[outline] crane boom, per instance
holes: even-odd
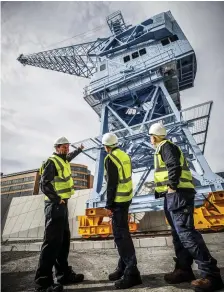
[[[89,42],[50,50],[27,55],[20,54],[17,60],[24,65],[28,65],[42,68],[69,74],[86,78],[90,78],[96,71],[97,59],[97,54],[101,48],[104,42],[108,40],[108,38],[99,38],[95,41]]]

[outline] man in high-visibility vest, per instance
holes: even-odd
[[[109,281],[115,281],[115,285],[116,289],[126,289],[142,283],[140,274],[137,265],[135,250],[132,239],[130,235],[128,223],[128,211],[133,197],[132,172],[131,159],[127,154],[118,147],[118,139],[116,135],[112,133],[106,133],[102,139],[102,143],[104,146],[107,153],[104,163],[105,177],[107,184],[107,199],[105,208],[110,209],[110,215],[112,218],[112,225],[114,238],[120,258],[119,257],[118,265],[114,272],[109,275]]]
[[[205,292],[210,292],[218,290],[224,286],[220,275],[220,271],[217,265],[217,261],[211,255],[205,243],[201,234],[195,229],[193,216],[194,210],[194,198],[196,194],[192,180],[192,176],[187,162],[180,148],[170,141],[166,139],[167,132],[162,123],[155,123],[150,127],[149,132],[151,143],[155,146],[154,165],[155,171],[154,175],[155,187],[155,194],[156,198],[164,197],[164,210],[167,220],[171,227],[176,258],[174,258],[176,263],[174,271],[165,275],[164,278],[167,283],[174,284],[184,282],[191,282],[192,286],[196,291]],[[191,267],[193,260],[198,264],[198,268],[201,274],[201,278],[196,280]]]
[[[76,274],[68,264],[68,257],[70,245],[70,233],[68,217],[68,200],[74,193],[74,186],[71,172],[70,161],[83,151],[83,145],[73,152],[69,153],[69,142],[65,137],[61,137],[55,141],[54,146],[56,151],[49,157],[47,161],[43,163],[40,169],[41,178],[40,183],[41,190],[45,195],[45,233],[38,266],[35,277],[36,291],[47,292],[53,291],[58,292],[63,291],[63,285],[82,282],[84,278],[84,274]],[[54,283],[52,273],[53,265],[55,268],[55,275],[57,279],[57,284]]]

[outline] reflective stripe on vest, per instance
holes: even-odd
[[[162,159],[160,152],[161,146],[165,144],[165,143],[169,143],[173,144],[171,141],[167,140],[163,140],[157,147],[154,157],[154,166],[155,170],[154,174],[155,188],[156,192],[160,193],[165,192],[168,190],[167,185],[169,182],[168,175],[168,171],[164,162]],[[182,169],[181,174],[181,176],[177,188],[190,188],[194,189],[194,186],[192,180],[192,175],[189,168],[186,160],[180,148],[178,147],[180,151],[180,165]]]
[[[55,190],[59,196],[63,199],[67,199],[71,197],[74,193],[74,183],[71,174],[71,169],[70,164],[67,160],[66,162],[58,156],[57,155],[52,155],[49,159],[49,160],[53,161],[57,170],[59,176],[55,176],[53,181],[52,184],[53,185]],[[45,196],[45,200],[49,200],[47,196]]]
[[[131,200],[133,196],[132,175],[132,171],[131,160],[129,156],[123,151],[119,149],[115,149],[109,154],[105,157],[104,165],[105,165],[106,159],[109,157],[113,162],[116,166],[118,170],[119,181],[118,183],[116,195],[114,201],[119,203],[123,202],[127,202]],[[106,171],[106,167],[105,170],[105,174],[107,174]]]

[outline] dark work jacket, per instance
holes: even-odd
[[[179,148],[174,144],[172,144],[167,142],[161,146],[160,151],[161,157],[165,164],[168,171],[168,179],[169,181],[168,186],[172,189],[178,191],[177,187],[179,183],[180,178],[182,169],[180,163],[180,156],[181,154]],[[186,189],[181,188],[181,191],[185,193],[196,193],[194,189],[193,190],[189,188],[190,189],[184,188]],[[165,195],[165,193],[163,194],[159,194],[155,191],[155,197],[157,198]]]
[[[40,186],[42,191],[51,201],[55,203],[59,203],[61,199],[55,191],[53,186],[51,182],[55,179],[53,178],[58,175],[58,173],[54,163],[52,160],[48,159],[46,163],[45,164],[44,170],[42,176],[41,175]],[[82,152],[82,148],[78,148],[78,150],[76,150],[66,155],[64,154],[60,154],[54,153],[52,154],[56,155],[61,158],[65,161],[67,160],[69,162],[73,159],[80,153]]]
[[[116,195],[117,188],[119,181],[119,176],[117,167],[109,157],[108,157],[105,162],[105,166],[107,173],[106,179],[107,183],[107,190],[106,188],[107,195],[107,199],[105,208],[112,210],[117,206],[123,207],[121,206],[126,206],[130,205],[130,202],[126,202],[120,203],[114,202]],[[112,153],[115,149],[118,149],[118,147],[116,147],[112,149]]]

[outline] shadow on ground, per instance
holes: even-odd
[[[29,258],[37,255],[37,252],[31,252],[17,251],[13,253],[13,261],[16,261],[17,260],[26,258],[27,259]],[[7,263],[12,261],[12,259],[11,252],[2,252],[1,255],[1,259],[2,263],[7,264]]]
[[[25,292],[34,291],[34,284],[33,280],[34,280],[35,271],[27,271],[23,272],[7,272],[1,274],[2,278],[1,285],[2,283],[1,292]],[[179,289],[190,289],[190,283],[185,283],[177,285],[169,285],[164,282],[164,273],[157,273],[159,274],[144,275],[142,276],[143,284],[138,286],[133,287],[134,291],[136,290],[140,291],[145,288],[152,289],[158,289],[162,287],[170,287],[172,292],[172,287],[175,287]],[[114,284],[106,280],[92,281],[94,280],[85,280],[82,284],[75,286],[66,286],[64,290],[66,292],[90,292],[111,291],[115,290]],[[221,268],[222,276],[224,272],[224,268]],[[195,275],[198,276],[197,271],[195,271]]]
[[[86,279],[85,284],[94,285],[94,287],[80,287],[74,288],[66,287],[67,292],[90,292],[111,291],[117,291],[114,286],[113,282],[109,282],[108,280],[95,281],[87,280]],[[168,286],[172,287],[172,285],[168,285],[168,284],[164,282],[164,275],[165,274],[161,273],[159,274],[147,275],[143,275],[142,278],[143,283],[141,285],[133,287],[132,289],[138,289],[139,291],[146,288],[150,289],[154,289],[164,287],[168,287]],[[174,286],[180,289],[189,289],[191,284],[187,283],[183,283],[185,284],[176,285]],[[105,288],[105,285],[97,286],[97,284],[108,284]]]
[[[18,272],[2,273],[2,287],[1,292],[15,292],[34,291],[34,285],[33,281],[35,273],[35,271],[31,271],[27,272]],[[75,292],[90,292],[111,291],[115,290],[114,283],[107,280],[100,280],[98,281],[86,280],[81,284],[75,288],[66,286],[64,290],[70,292],[74,291]],[[153,289],[168,286],[163,280],[164,274],[160,273],[162,274],[144,275],[142,276],[143,284],[135,287],[134,288],[138,289],[149,288]],[[181,289],[188,288],[191,286],[187,283],[183,284],[177,285],[175,286]]]
[[[2,273],[1,276],[1,291],[4,292],[15,292],[34,291],[33,278],[34,280],[35,271],[27,271],[25,272],[18,272]]]

